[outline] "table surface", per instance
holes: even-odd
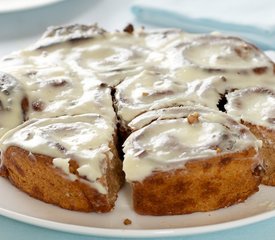
[[[49,25],[59,25],[73,23],[92,23],[96,22],[108,30],[112,30],[121,29],[129,23],[133,23],[138,26],[142,25],[136,21],[129,10],[131,3],[129,0],[119,0],[115,1],[109,0],[64,0],[57,3],[39,8],[9,13],[0,13],[0,57],[11,52],[28,46],[38,38]],[[75,239],[81,240],[96,239],[105,239],[97,237],[72,234],[45,229],[20,222],[0,216],[0,239],[17,239],[21,240],[38,239],[49,239],[53,240],[62,239],[66,240]],[[262,222],[229,230],[207,234],[188,236],[183,238],[189,240],[204,239],[208,240],[213,239],[222,239],[226,240],[241,239],[260,239],[265,240],[274,239],[275,231],[275,218],[273,218]],[[174,239],[183,239],[179,237]]]

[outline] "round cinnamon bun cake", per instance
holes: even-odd
[[[124,181],[123,165],[134,192],[134,208],[138,213],[157,215],[179,214],[211,210],[231,205],[244,200],[258,189],[262,176],[260,150],[264,158],[265,175],[262,182],[271,184],[272,160],[266,160],[265,148],[271,150],[271,142],[254,130],[249,124],[264,128],[265,135],[270,133],[270,125],[250,121],[251,111],[242,111],[246,116],[231,113],[232,105],[239,92],[254,91],[248,89],[271,89],[260,93],[270,95],[275,89],[275,65],[264,53],[255,46],[239,38],[214,34],[190,34],[177,29],[135,30],[131,24],[122,31],[109,32],[95,25],[75,25],[50,27],[38,41],[30,47],[10,54],[0,61],[0,100],[1,174],[11,181],[15,186],[36,198],[69,209],[84,211],[106,212],[113,209],[118,192]],[[270,99],[263,105],[264,99],[256,94],[251,102],[270,113],[257,115],[258,120],[271,122],[273,118]],[[245,127],[225,114],[226,110],[228,114],[247,125],[257,138]],[[142,169],[135,172],[131,170],[136,163]],[[263,151],[260,146],[258,139],[263,141]],[[125,153],[123,157],[123,143]]]
[[[261,161],[258,151],[260,144],[249,130],[223,113],[202,107],[176,107],[169,109],[157,110],[140,115],[138,120],[132,126],[140,129],[130,134],[124,144],[124,149],[125,156],[123,169],[126,175],[126,179],[132,186],[134,208],[138,213],[148,215],[170,215],[213,210],[231,205],[243,201],[252,194],[257,191],[260,180],[258,173]]]

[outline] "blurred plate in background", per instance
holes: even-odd
[[[36,8],[51,4],[61,1],[63,0],[0,0],[0,13],[6,13],[10,12],[26,10],[34,8]]]

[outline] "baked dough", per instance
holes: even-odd
[[[176,166],[178,173],[190,167],[189,181],[193,182],[196,174],[200,176],[201,184],[208,181],[226,185],[223,189],[219,187],[219,193],[212,191],[209,199],[205,198],[204,205],[189,204],[186,208],[162,208],[166,203],[161,203],[151,211],[143,203],[136,205],[138,196],[134,195],[135,208],[139,213],[158,215],[190,213],[196,211],[206,211],[227,206],[244,200],[258,189],[261,177],[261,160],[258,155],[260,144],[245,127],[241,127],[234,120],[217,111],[226,111],[227,96],[236,91],[257,87],[275,90],[274,71],[274,63],[255,46],[241,39],[215,33],[211,34],[190,34],[177,29],[168,29],[147,31],[143,29],[135,30],[129,25],[124,31],[108,32],[96,25],[76,25],[50,27],[39,41],[28,48],[12,53],[1,60],[0,68],[3,73],[0,77],[7,76],[13,87],[10,96],[0,96],[13,110],[5,113],[8,119],[1,121],[5,129],[1,133],[2,151],[1,174],[11,180],[18,188],[39,199],[70,209],[85,211],[107,212],[112,209],[119,189],[122,185],[124,176],[118,155],[123,158],[122,145],[128,146],[135,133],[156,125],[154,115],[158,116],[160,122],[186,120],[182,106],[192,106],[199,111],[190,113],[192,121],[210,112],[228,122],[229,136],[234,135],[233,139],[238,139],[233,130],[235,125],[244,132],[242,136],[248,136],[239,146],[233,143],[237,151],[227,151],[222,147],[217,149],[190,159],[180,167]],[[88,143],[80,149],[72,142],[66,147],[67,151],[61,157],[59,152],[45,151],[50,148],[38,141],[30,146],[22,133],[32,125],[39,133],[42,123],[51,126],[55,121],[63,125],[68,121],[72,124],[77,119],[86,118],[84,126],[88,121],[87,114],[102,120],[92,121],[88,128],[94,135],[89,135]],[[169,184],[176,184],[179,194],[187,187],[180,187],[182,179],[167,169],[163,172],[158,170],[158,178],[171,177]],[[104,156],[99,162],[97,156],[91,156],[83,162],[81,156],[85,156],[91,150],[100,150],[97,140],[106,137]],[[134,193],[149,194],[153,200],[155,184],[143,185],[140,177],[140,185],[135,181]],[[47,181],[53,184],[61,183],[52,189],[44,182],[39,184],[42,171],[47,171]],[[133,182],[134,169],[127,165],[128,159],[124,165],[128,181]],[[81,165],[88,164],[91,160],[94,164],[90,174],[83,174]],[[85,194],[84,185],[88,193],[94,193],[86,200],[80,196],[79,203],[76,199],[77,194]],[[74,132],[76,143],[85,136],[84,132]],[[181,131],[182,122],[171,126],[171,131]],[[105,164],[107,168],[98,175],[93,171],[100,168]],[[230,191],[230,186],[243,185],[237,192]],[[98,128],[97,121],[106,123],[107,128]],[[73,186],[72,195],[63,189],[68,190],[66,186]],[[106,192],[97,186],[100,181],[105,182],[102,186]],[[203,186],[196,185],[197,192],[203,191]],[[125,147],[125,156],[129,155],[130,148]],[[77,154],[72,156],[67,153],[74,149]],[[48,139],[47,132],[43,133],[41,139]],[[153,172],[147,171],[147,177],[155,176]],[[207,170],[203,166],[208,163],[212,166]],[[201,126],[202,136],[208,134]],[[167,155],[172,154],[172,150],[167,147]],[[214,171],[211,179],[206,173]],[[247,177],[247,184],[239,184]],[[217,128],[218,133],[228,130]],[[33,166],[32,155],[37,160]],[[153,122],[148,121],[150,113]],[[71,161],[74,167],[67,167]],[[236,173],[242,177],[236,180]],[[221,200],[215,202],[215,196]],[[181,154],[186,154],[184,147]],[[174,191],[171,196],[171,207]],[[75,179],[70,179],[73,173]],[[223,200],[225,194],[229,197]],[[174,111],[179,111],[177,116]]]
[[[257,191],[261,179],[258,175],[258,171],[261,166],[261,160],[258,151],[260,145],[249,130],[223,113],[208,108],[185,106],[152,111],[140,115],[132,127],[139,128],[128,137],[124,144],[125,157],[123,167],[126,174],[126,180],[132,185],[134,210],[138,213],[148,215],[170,215],[188,213],[200,211],[210,211],[244,201],[248,196]]]

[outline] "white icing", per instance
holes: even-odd
[[[251,89],[246,89],[233,92],[227,95],[228,102],[226,106],[227,113],[238,120],[243,120],[251,123],[257,125],[263,126],[271,129],[275,129],[275,93],[271,90],[260,88],[249,88]]]
[[[134,75],[127,78],[116,87],[116,95],[118,110],[118,114],[126,123],[132,120],[136,116],[145,111],[175,105],[196,103],[216,109],[222,95],[233,89],[242,89],[254,86],[263,86],[275,89],[274,72],[274,65],[269,58],[268,58],[256,48],[239,39],[220,36],[185,36],[182,33],[182,37],[177,36],[182,42],[164,47],[162,45],[158,50],[160,54],[165,53],[164,59],[155,54],[155,58],[150,59],[151,63],[156,63],[154,68],[149,64],[145,64],[143,72]],[[158,64],[158,59],[162,59],[159,63]],[[156,94],[159,92],[163,94]]]
[[[136,31],[132,34],[121,32],[108,33],[94,26],[75,25],[70,27],[49,29],[42,39],[37,42],[34,47],[11,54],[0,63],[1,70],[15,76],[28,96],[30,108],[26,116],[28,119],[53,117],[51,120],[43,120],[20,126],[4,137],[6,141],[38,153],[49,155],[56,159],[54,164],[68,174],[68,158],[76,157],[79,164],[78,173],[93,182],[102,175],[100,160],[111,155],[108,144],[110,131],[113,135],[116,117],[113,109],[110,88],[102,86],[102,83],[115,88],[116,107],[118,115],[124,125],[130,122],[130,128],[139,129],[145,126],[140,132],[152,131],[148,138],[149,149],[152,153],[151,158],[159,154],[157,161],[148,161],[141,166],[142,170],[135,173],[135,164],[139,164],[143,161],[124,161],[128,172],[127,177],[149,174],[155,168],[166,169],[166,161],[173,165],[186,160],[185,156],[180,156],[178,151],[164,151],[161,146],[168,144],[172,135],[180,142],[190,138],[201,151],[189,152],[187,156],[195,159],[216,154],[214,150],[199,147],[210,139],[202,139],[201,135],[212,136],[228,130],[223,126],[225,115],[207,113],[206,126],[203,120],[195,130],[193,125],[186,125],[185,114],[163,110],[137,116],[146,111],[175,105],[198,104],[216,109],[222,95],[233,90],[261,86],[275,90],[274,73],[274,64],[262,53],[254,47],[236,38],[224,37],[220,35],[199,35],[184,33],[178,30],[151,31],[153,32]],[[64,118],[54,119],[58,116],[91,113],[99,113],[110,125],[107,129],[97,126],[90,126],[87,122],[79,124],[69,123],[77,131],[73,132],[76,137],[58,134],[58,140],[69,150],[62,154],[54,147],[46,143],[49,136],[41,133],[49,130],[47,124],[58,127],[54,122]],[[247,133],[236,137],[233,130],[234,147],[239,150],[255,144],[255,139]],[[126,159],[136,158],[131,155],[131,141],[135,133],[125,142]],[[24,130],[32,126],[38,134],[29,139],[24,139]],[[147,126],[154,117],[149,114],[158,115],[159,120]],[[163,124],[162,132],[158,132],[156,123]],[[170,116],[178,120],[164,120],[162,116]],[[96,184],[97,189],[103,192],[102,185]],[[15,135],[20,132],[17,139],[9,134]],[[257,97],[260,104],[265,101]],[[90,144],[97,147],[90,150]],[[83,143],[89,138],[89,144]],[[177,107],[172,111],[179,111]],[[172,129],[166,131],[167,126]],[[213,137],[211,141],[217,142]],[[59,123],[64,126],[64,122]]]
[[[216,42],[215,39],[210,39],[210,41],[204,42],[200,44],[195,43],[190,47],[184,49],[184,54],[185,58],[195,64],[204,68],[225,69],[249,69],[253,67],[265,66],[267,63],[267,58],[258,51],[254,51],[253,47],[251,47],[245,43],[241,40],[234,39],[221,39],[218,37]]]
[[[62,117],[56,118],[47,118],[39,120],[35,120],[29,121],[8,132],[8,133],[1,138],[1,151],[3,152],[10,146],[18,146],[33,153],[43,154],[54,158],[53,164],[57,167],[61,168],[65,173],[69,173],[68,159],[76,160],[79,167],[77,170],[80,176],[86,177],[97,190],[104,194],[108,191],[102,191],[102,185],[98,180],[104,173],[105,169],[104,162],[110,150],[109,146],[113,140],[114,129],[111,123],[99,115],[91,114],[85,114],[83,115]]]
[[[12,71],[13,76],[20,80],[20,81],[27,93],[29,104],[29,109],[26,116],[27,119],[50,117],[54,117],[66,115],[73,115],[87,113],[98,113],[108,118],[115,123],[115,113],[112,105],[111,90],[107,87],[100,87],[100,81],[94,76],[87,77],[78,75],[76,72],[73,72],[68,69],[61,67],[47,67],[39,68],[34,67],[30,68],[20,68]]]
[[[247,129],[224,114],[216,111],[208,110],[204,108],[180,107],[163,111],[157,110],[150,113],[145,113],[144,117],[140,116],[140,120],[148,124],[130,135],[124,143],[124,149],[125,156],[123,169],[126,174],[127,181],[141,181],[146,177],[152,174],[153,171],[165,171],[177,168],[182,167],[186,161],[190,161],[198,159],[206,159],[216,155],[234,152],[239,152],[251,148],[255,148],[256,152],[260,144],[252,134]],[[199,115],[198,122],[193,123],[189,123],[187,119],[188,115],[198,111]]]
[[[108,33],[91,25],[83,32],[85,40],[64,41],[81,37],[82,27],[77,25],[70,28],[66,37],[67,28],[62,28],[53,29],[46,34],[42,40],[44,47],[35,50],[29,49],[12,54],[5,61],[0,64],[6,72],[10,72],[23,82],[30,82],[35,85],[33,89],[41,87],[38,82],[23,76],[25,69],[36,71],[41,75],[41,79],[50,78],[52,73],[54,77],[66,76],[72,84],[76,84],[75,77],[80,83],[77,87],[71,86],[74,90],[66,93],[59,103],[57,101],[44,111],[47,117],[55,112],[60,112],[60,106],[64,106],[64,99],[71,99],[73,95],[79,98],[87,81],[92,85],[96,82],[104,82],[111,86],[119,84],[116,89],[116,97],[119,117],[126,123],[144,111],[180,104],[191,104],[196,103],[216,109],[220,96],[233,89],[241,89],[254,86],[262,86],[275,89],[273,64],[266,56],[253,46],[237,38],[227,37],[220,35],[198,35],[185,33],[179,30],[163,30],[147,32],[142,31],[136,31],[132,34],[120,32]],[[80,104],[93,95],[85,88],[86,96],[80,100]],[[34,100],[39,100],[38,91],[33,90]],[[62,43],[53,45],[49,45],[57,41],[59,36]],[[265,68],[261,74],[254,73],[260,68]],[[80,114],[75,109],[71,114]],[[42,113],[33,113],[35,118]],[[42,70],[49,69],[49,75]],[[47,94],[46,99],[52,98]],[[221,82],[222,77],[227,80]],[[65,108],[70,109],[71,105]]]
[[[46,66],[51,67],[59,66],[74,72],[77,72],[78,74],[87,78],[98,76],[101,82],[107,83],[109,86],[113,86],[119,83],[127,76],[140,71],[143,66],[146,59],[151,52],[144,43],[143,37],[126,33],[106,33],[102,36],[100,35],[84,41],[74,43],[66,42],[48,47],[35,50],[31,49],[32,50],[27,49],[7,56],[5,61],[0,64],[5,71],[13,71],[13,67],[22,65],[36,67]]]
[[[25,95],[24,89],[23,89],[21,85],[16,79],[9,75],[0,72],[0,136],[1,136],[9,130],[17,126],[23,122],[23,112],[21,107],[22,101]]]
[[[69,164],[70,158],[54,158],[53,161],[52,160],[54,166],[64,171],[70,179],[71,180],[73,181],[77,179],[77,177],[73,174],[70,173],[69,168]]]

